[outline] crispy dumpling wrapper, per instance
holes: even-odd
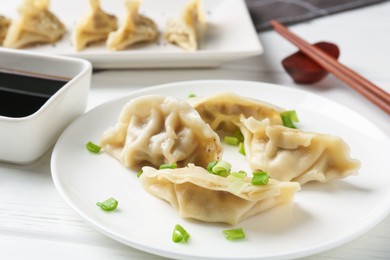
[[[4,40],[8,30],[11,23],[11,20],[1,15],[0,16],[0,46],[1,46]]]
[[[202,2],[199,0],[191,0],[185,7],[181,14],[181,16],[175,19],[169,19],[167,23],[165,32],[164,33],[164,37],[167,41],[176,45],[186,50],[190,51],[194,51],[199,49],[205,32],[206,26],[206,21],[205,16],[203,11]]]
[[[173,207],[179,211],[179,215],[184,218],[190,218],[208,222],[219,222],[231,224],[235,224],[249,217],[279,205],[290,203],[293,199],[296,191],[300,190],[300,184],[293,182],[281,182],[271,179],[267,185],[252,185],[249,178],[243,180],[232,178],[238,180],[233,180],[229,178],[211,174],[204,168],[190,164],[186,167],[182,168],[157,170],[151,167],[143,167],[143,172],[140,178],[143,188],[151,194],[170,203]],[[236,182],[241,182],[237,184],[240,188],[238,190]]]
[[[98,42],[106,40],[110,32],[117,30],[118,24],[117,17],[113,15],[107,13],[103,11],[101,7],[100,0],[89,0],[90,7],[89,11],[85,17],[77,24],[73,32],[72,37],[72,41],[74,48],[78,51],[82,50],[89,44]]]
[[[193,106],[199,113],[204,121],[210,125],[214,131],[221,130],[232,132],[238,128],[241,123],[240,119],[242,115],[247,118],[249,117],[253,117],[260,120],[268,118],[270,123],[281,125],[282,121],[280,114],[284,111],[280,108],[268,103],[245,97],[229,92],[222,92],[210,96],[190,99],[190,101]]]
[[[244,143],[246,156],[252,169],[261,169],[268,172],[270,177],[281,181],[292,181],[299,182],[301,185],[311,181],[318,181],[324,183],[332,179],[340,179],[357,173],[360,167],[360,162],[350,157],[350,151],[349,147],[343,139],[337,136],[304,131],[290,128],[279,125],[270,125],[267,119],[260,121],[253,118],[242,118],[242,126],[240,129],[244,136]]]
[[[62,38],[66,31],[65,25],[49,10],[49,0],[25,0],[23,4],[19,8],[19,18],[12,21],[10,28],[9,28],[5,39],[3,43],[3,47],[14,48],[21,48],[37,44],[41,44],[54,43],[58,41]]]
[[[137,43],[144,42],[154,42],[158,40],[159,32],[156,23],[151,19],[143,15],[139,14],[140,0],[125,0],[126,10],[127,12],[123,22],[120,26],[119,29],[110,33],[106,43],[108,48],[115,51],[125,49],[130,46]]]
[[[133,99],[124,106],[120,114],[117,124],[113,127],[106,130],[101,137],[100,144],[106,152],[119,160],[124,166],[138,170],[143,166],[147,165],[158,167],[162,164],[167,163],[177,163],[179,167],[192,163],[206,167],[209,162],[220,159],[222,152],[222,148],[219,137],[201,118],[195,109],[187,102],[183,100],[171,97],[159,95],[148,95]]]

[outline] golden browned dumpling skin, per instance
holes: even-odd
[[[152,42],[157,41],[158,37],[158,31],[157,26],[154,21],[147,17],[143,15],[139,14],[140,0],[125,0],[125,2],[127,13],[125,17],[123,22],[117,31],[111,32],[107,40],[107,47],[111,50],[117,51],[118,50],[123,50],[136,43],[143,42]]]
[[[66,31],[64,24],[49,10],[49,0],[25,0],[18,10],[19,14],[19,18],[14,20],[11,24],[3,43],[4,47],[13,48],[21,48],[37,44],[44,44],[57,42],[62,38]]]
[[[92,43],[103,41],[107,39],[109,33],[117,29],[118,25],[117,17],[113,15],[107,13],[103,11],[100,4],[100,0],[89,0],[90,5],[90,9],[88,13],[76,26],[73,32],[72,37],[72,42],[75,50],[79,51],[83,49],[87,46]]]
[[[5,17],[0,15],[0,44],[1,46],[4,40],[9,27],[11,23],[11,20]]]
[[[186,50],[190,51],[194,51],[199,49],[200,45],[206,26],[206,22],[202,7],[200,0],[191,0],[185,7],[180,17],[176,19],[172,19],[168,20],[166,30],[164,34],[164,38],[169,42],[174,44]]]

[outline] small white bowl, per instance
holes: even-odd
[[[38,159],[54,144],[61,133],[73,120],[84,112],[86,108],[92,73],[92,67],[90,62],[82,59],[60,56],[47,55],[33,52],[0,48],[0,161],[21,164],[28,164]],[[62,79],[67,82],[58,87],[49,86],[34,82],[30,78],[26,80],[27,84],[19,86],[16,82],[22,77],[19,73],[53,78],[57,80]],[[7,82],[6,78],[16,74],[17,79],[13,78]],[[41,103],[35,103],[39,99]],[[30,107],[30,103],[36,105]]]

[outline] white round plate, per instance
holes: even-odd
[[[389,213],[390,205],[390,161],[387,157],[390,153],[390,140],[385,134],[369,121],[348,108],[316,95],[286,87],[256,82],[210,80],[173,83],[141,90],[119,99],[108,102],[93,109],[74,121],[63,133],[54,148],[51,162],[52,176],[56,187],[71,207],[96,229],[119,242],[152,254],[178,259],[291,259],[315,254],[340,245],[355,238],[367,231],[379,222]],[[326,184],[312,183],[305,185],[296,195],[294,203],[277,207],[248,219],[234,226],[224,224],[206,223],[180,218],[177,212],[167,203],[147,193],[141,186],[135,172],[125,168],[116,160],[103,152],[94,155],[85,149],[85,144],[89,141],[97,142],[104,131],[115,124],[123,105],[131,99],[145,94],[160,94],[186,98],[191,92],[200,97],[224,91],[229,91],[268,102],[287,109],[295,109],[300,119],[298,127],[304,130],[341,136],[351,147],[351,157],[361,160],[362,165],[359,174],[342,180],[336,180]],[[171,241],[171,235],[175,224],[180,224],[190,233],[191,237],[188,244],[176,244]],[[246,162],[235,148],[227,147],[223,159],[232,162],[233,166],[239,169],[246,167]],[[246,234],[246,240],[233,242],[226,240],[222,233],[223,229],[242,227]],[[96,206],[96,202],[104,200],[112,196],[120,202],[116,211],[106,212]]]

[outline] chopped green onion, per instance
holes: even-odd
[[[241,142],[240,141],[238,149],[239,153],[245,156],[246,154],[244,144],[245,143]]]
[[[236,228],[238,229],[223,230],[223,233],[226,238],[226,239],[231,240],[238,240],[243,239],[245,238],[245,234],[242,228]]]
[[[212,170],[214,166],[219,162],[217,161],[213,161],[209,163],[208,162],[207,170],[208,172],[213,173]]]
[[[176,243],[182,242],[186,243],[190,237],[190,235],[181,225],[177,224],[176,224],[173,231],[172,236],[172,241]]]
[[[244,140],[244,137],[241,131],[239,130],[241,129],[236,129],[234,132],[234,136],[241,142],[245,141]]]
[[[112,198],[110,198],[103,202],[97,202],[96,205],[100,207],[102,209],[106,211],[111,211],[116,209],[118,205],[118,201],[111,197]]]
[[[294,126],[294,121],[295,123],[299,122],[299,120],[297,114],[295,110],[287,110],[289,111],[285,111],[280,114],[281,116],[282,121],[284,126],[291,128],[296,128],[295,124]]]
[[[225,161],[218,161],[214,166],[212,169],[212,173],[218,175],[225,177],[229,175],[231,170],[231,164]]]
[[[137,174],[137,177],[140,177],[142,175],[143,171],[144,170],[140,169]]]
[[[253,176],[251,182],[254,185],[264,185],[268,184],[269,180],[269,176],[268,176],[267,172],[261,171],[257,171],[259,172],[253,172]]]
[[[86,143],[86,146],[87,150],[93,153],[99,153],[101,149],[102,148],[98,145],[90,141]]]
[[[247,173],[244,171],[241,171],[237,172],[232,172],[230,175],[234,177],[238,178],[242,180],[246,177],[247,177]]]
[[[188,98],[192,98],[196,97],[196,94],[192,93],[191,92],[188,96]]]
[[[225,136],[224,138],[224,142],[229,145],[237,146],[239,143],[239,139],[235,137],[231,136]]]
[[[175,163],[171,163],[173,164],[164,164],[160,165],[159,169],[173,169],[177,168],[177,164]]]
[[[224,171],[222,172],[221,172],[218,174],[216,174],[222,177],[226,177],[230,175],[230,171]]]

